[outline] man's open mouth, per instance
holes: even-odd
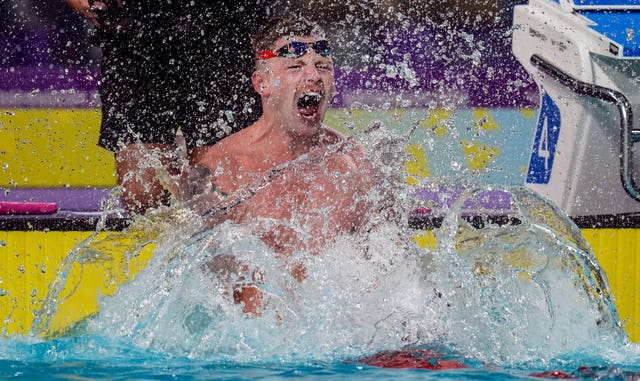
[[[323,97],[322,93],[318,92],[306,92],[299,97],[297,102],[297,106],[301,115],[306,117],[310,117],[317,113],[320,104]]]

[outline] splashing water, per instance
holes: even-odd
[[[553,225],[566,222],[558,218],[547,224],[536,213],[547,204],[528,191],[517,188],[510,191],[519,208],[518,217],[521,222],[512,226],[490,226],[480,229],[469,226],[453,208],[438,236],[440,243],[433,253],[414,247],[406,230],[385,223],[363,237],[342,237],[316,257],[304,252],[300,255],[308,264],[309,277],[302,285],[295,282],[271,249],[250,233],[247,227],[226,223],[189,239],[168,241],[157,249],[146,270],[132,282],[122,287],[117,296],[103,303],[100,315],[90,320],[89,331],[113,337],[125,337],[141,347],[188,357],[253,362],[345,359],[388,349],[445,342],[468,356],[499,365],[548,360],[568,352],[591,346],[616,348],[624,343],[624,336],[605,281],[591,254],[570,224],[565,232],[552,230]],[[260,270],[268,300],[262,318],[246,318],[230,296],[234,290],[210,270],[212,262],[229,254],[250,265],[245,275]]]
[[[417,347],[447,348],[465,358],[500,367],[545,367],[569,353],[578,353],[585,358],[608,355],[607,361],[624,363],[636,348],[627,343],[604,276],[578,229],[550,203],[525,188],[515,187],[500,189],[511,198],[510,225],[472,224],[462,206],[466,200],[476,198],[486,187],[467,191],[446,213],[442,226],[435,232],[437,245],[433,250],[420,248],[412,242],[416,231],[400,223],[374,219],[365,233],[338,237],[318,255],[298,251],[294,259],[306,264],[308,276],[302,284],[293,279],[286,265],[271,248],[251,233],[252,226],[226,222],[203,231],[207,218],[178,206],[161,211],[154,217],[135,222],[130,231],[140,236],[134,245],[127,246],[132,259],[143,242],[156,241],[156,251],[144,270],[110,297],[101,297],[100,311],[68,334],[90,335],[128,344],[139,350],[202,361],[241,364],[272,364],[346,361],[388,350]],[[234,285],[257,277],[266,302],[261,317],[247,316],[233,299]],[[381,128],[367,134],[367,145],[383,144],[388,150],[374,150],[374,163],[397,167],[402,157],[402,138],[391,136]],[[396,194],[395,207],[398,214],[407,215],[407,207],[415,204],[394,178],[396,172],[383,170]],[[89,258],[100,260],[101,245],[90,242],[74,251],[70,257],[81,264]],[[39,321],[45,328],[66,280],[60,278]],[[266,226],[272,221],[253,221]],[[474,212],[483,217],[482,209]]]
[[[461,351],[493,364],[510,364],[528,361],[547,361],[561,354],[592,346],[613,348],[622,346],[626,340],[605,277],[577,227],[556,208],[526,188],[516,187],[508,190],[514,205],[515,222],[505,227],[488,223],[480,228],[475,227],[464,218],[461,208],[466,199],[476,197],[485,189],[476,189],[458,200],[445,220],[438,237],[438,246],[426,265],[429,269],[426,275],[446,307],[440,310],[440,316],[446,323],[446,338]]]

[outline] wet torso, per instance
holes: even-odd
[[[328,130],[321,145],[298,157],[274,144],[241,144],[252,131],[248,128],[222,141],[208,159],[207,164],[215,174],[215,181],[217,188],[228,194],[244,188],[251,188],[253,195],[232,209],[225,218],[235,223],[254,224],[254,233],[259,236],[278,253],[286,257],[297,251],[306,251],[314,254],[337,236],[355,231],[361,224],[367,209],[366,194],[370,188],[369,169],[363,159],[363,149],[351,139],[344,139],[341,135]],[[260,156],[265,160],[254,160]],[[293,274],[297,279],[303,276]]]

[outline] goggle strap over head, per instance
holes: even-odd
[[[270,50],[262,50],[264,51],[260,51],[256,52],[256,59],[259,60],[266,60],[268,59],[277,57],[276,53]]]

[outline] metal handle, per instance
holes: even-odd
[[[640,142],[640,130],[633,129],[632,109],[630,103],[624,94],[616,90],[589,83],[583,82],[571,76],[549,62],[537,55],[532,55],[530,62],[537,68],[556,79],[559,83],[570,89],[577,94],[584,95],[615,104],[618,110],[620,117],[620,175],[623,187],[628,194],[637,201],[640,201],[640,190],[633,177],[633,156],[632,147],[633,143]]]

